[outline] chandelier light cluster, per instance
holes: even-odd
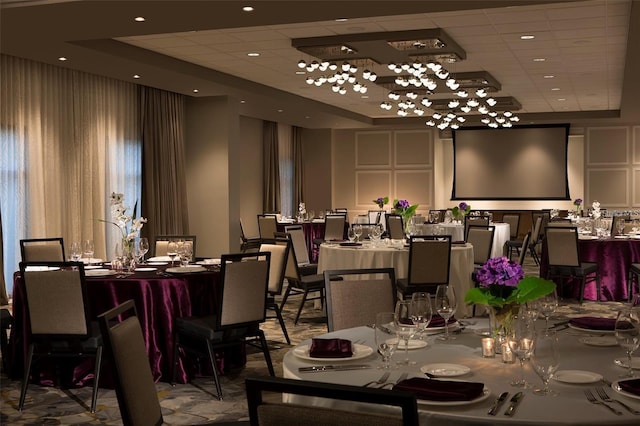
[[[335,62],[324,61],[320,62],[314,60],[310,64],[301,59],[298,63],[298,67],[305,70],[310,73],[317,71],[325,73],[329,71],[329,74],[323,74],[315,78],[310,75],[305,81],[310,85],[320,86],[329,83],[333,92],[342,95],[346,94],[349,86],[355,92],[363,94],[367,93],[368,88],[365,82],[375,82],[378,74],[365,67],[361,73],[361,80],[358,80],[357,73],[359,69],[357,64],[344,61],[339,65]]]

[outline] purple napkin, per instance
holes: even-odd
[[[618,384],[621,390],[630,393],[634,395],[640,396],[640,379],[628,379],[630,380],[619,381]]]
[[[393,388],[395,390],[403,390],[415,393],[418,399],[423,399],[433,401],[467,401],[475,399],[482,395],[484,387],[484,383],[426,379],[426,378],[415,377],[398,382]]]
[[[608,318],[592,317],[586,316],[584,317],[574,318],[570,320],[570,324],[579,328],[594,330],[613,331],[615,328],[615,324],[616,320],[612,318]]]
[[[313,338],[310,349],[309,355],[314,358],[348,358],[353,356],[352,345],[351,340],[340,339],[336,338],[332,339],[325,339]]]
[[[445,322],[444,318],[436,314],[437,315],[432,315],[431,321],[430,322],[427,328],[445,327]],[[450,325],[456,322],[457,320],[453,315],[450,319],[449,317],[448,324]]]

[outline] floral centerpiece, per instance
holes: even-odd
[[[415,215],[418,205],[412,205],[405,199],[395,199],[393,202],[393,209],[394,213],[401,215],[403,219],[404,227],[405,225],[405,230],[408,229],[409,222],[411,217]]]
[[[465,215],[469,213],[471,209],[470,205],[463,201],[464,202],[461,202],[456,206],[451,209],[453,217],[457,220],[463,220]]]
[[[306,204],[304,202],[300,202],[298,208],[298,216],[299,220],[304,220],[306,216],[307,212],[306,208]]]
[[[576,198],[573,203],[575,207],[577,215],[580,216],[581,216],[582,206],[583,200],[580,198]]]
[[[520,305],[535,300],[553,292],[556,286],[552,281],[537,277],[525,277],[524,272],[521,265],[503,256],[489,259],[476,273],[476,278],[480,286],[468,291],[465,296],[465,303],[488,306],[489,310],[492,330],[494,338],[500,338],[506,335],[511,323],[512,316],[518,312]]]
[[[591,215],[593,219],[599,219],[601,216],[600,204],[598,201],[594,201],[592,204],[592,208]]]
[[[379,209],[383,209],[385,204],[388,204],[389,200],[389,198],[387,197],[380,197],[372,201],[378,206]]]
[[[136,218],[137,210],[137,202],[135,203],[132,214],[127,214],[129,208],[124,205],[124,194],[113,192],[110,197],[111,221],[101,219],[100,221],[112,224],[120,229],[123,252],[133,253],[133,245],[136,238],[140,236],[140,231],[147,219],[143,217]]]

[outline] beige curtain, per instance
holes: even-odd
[[[292,130],[293,160],[293,199],[294,211],[297,211],[297,207],[300,202],[304,202],[305,199],[304,194],[304,170],[302,138],[301,136],[302,130],[301,128],[294,126]]]
[[[275,212],[280,210],[280,189],[278,139],[278,130],[277,123],[268,121],[264,121],[263,128],[263,150],[264,154],[263,175],[263,212]]]
[[[3,247],[4,245],[2,227],[3,229],[2,223],[2,219],[1,208],[0,211],[0,305],[6,305],[9,303],[7,294],[4,274]]]
[[[184,147],[184,129],[185,99],[183,95],[146,87],[140,87],[143,152],[142,178],[143,194],[143,212],[148,221],[141,231],[152,243],[157,235],[185,235],[189,233],[186,188]]]

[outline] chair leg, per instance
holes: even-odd
[[[28,349],[27,360],[26,362],[24,375],[18,407],[18,411],[22,411],[24,404],[31,370],[33,358],[34,349],[34,345],[35,344],[31,343]]]
[[[307,288],[306,290],[305,288],[302,298],[302,300],[299,307],[296,317],[294,321],[294,325],[297,325],[298,321],[307,298],[308,292]]]
[[[217,369],[215,359],[215,355],[212,344],[209,340],[205,339],[206,341],[208,355],[211,365],[213,378],[214,380],[218,396],[218,400],[223,401],[223,396],[221,386],[217,373]]]
[[[283,298],[280,306],[281,310],[284,306],[288,298],[291,291],[291,287],[289,284],[283,296]]]
[[[282,316],[281,310],[275,302],[273,305],[274,312],[275,311],[278,322],[279,322],[284,335],[286,342],[290,345],[291,343],[286,327],[284,320]]]
[[[261,329],[259,331],[258,329],[258,334],[261,344],[262,349],[264,356],[269,372],[271,376],[275,376],[274,367],[273,369],[272,361],[269,350],[264,333]]]
[[[91,413],[95,413],[97,403],[97,399],[99,387],[99,381],[101,369],[103,347],[99,346],[96,353],[95,362],[94,379],[93,390],[91,406]]]

